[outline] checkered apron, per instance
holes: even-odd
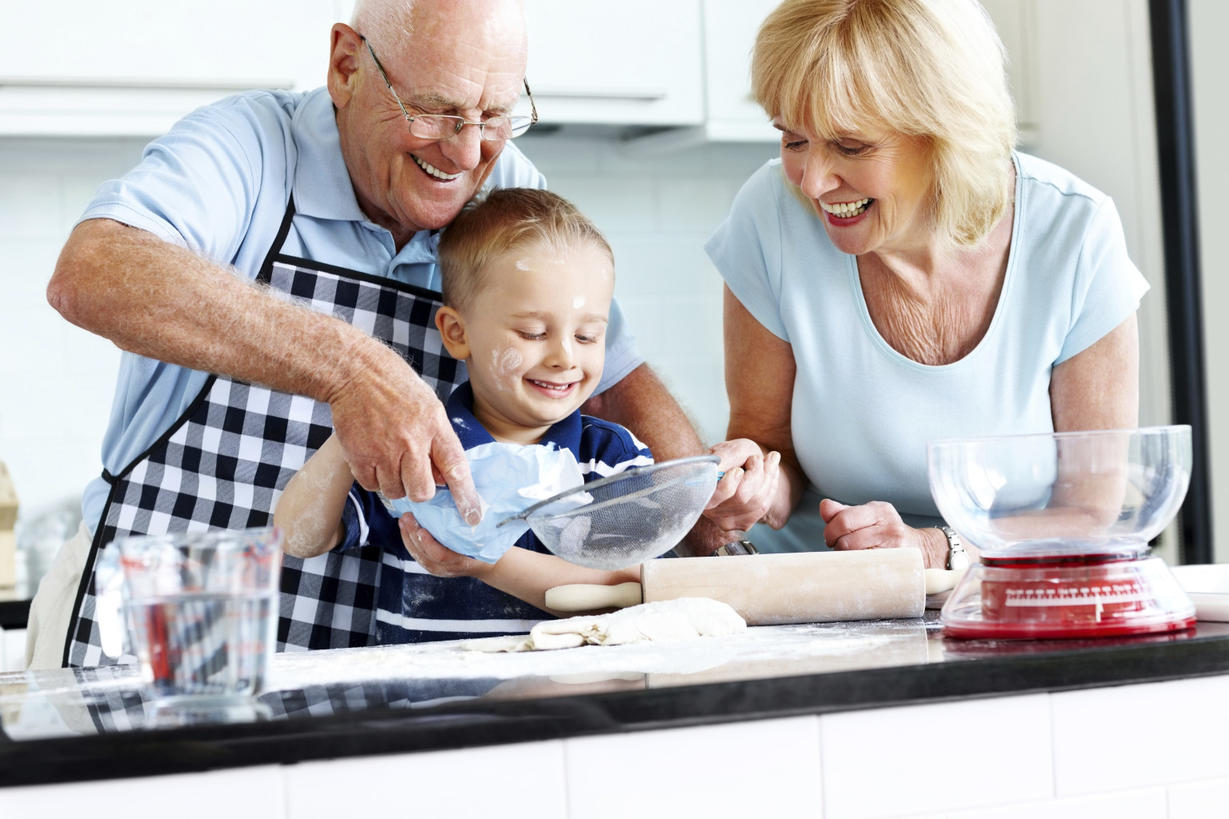
[[[149,450],[115,476],[104,472],[112,488],[90,549],[65,646],[65,665],[81,667],[115,663],[121,658],[105,652],[101,623],[116,608],[113,597],[100,601],[99,569],[109,545],[117,536],[267,526],[278,492],[331,433],[331,410],[326,404],[213,374],[191,407]],[[389,280],[280,254],[295,209],[292,201],[257,279],[321,311],[334,314],[394,347],[444,399],[465,376],[464,366],[447,355],[433,321],[440,294]],[[299,650],[358,646],[372,644],[382,553],[377,546],[340,553],[331,551],[309,560],[285,556],[282,567],[278,650]]]

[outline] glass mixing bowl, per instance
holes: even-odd
[[[939,440],[928,445],[929,483],[937,508],[950,527],[981,549],[985,558],[1099,554],[1132,557],[1146,553],[1150,541],[1174,518],[1186,495],[1191,471],[1191,429],[1186,424],[1140,428]]]

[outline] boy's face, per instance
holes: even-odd
[[[602,247],[586,240],[556,251],[542,242],[516,248],[496,258],[483,273],[483,282],[462,314],[446,306],[439,310],[436,320],[450,355],[466,361],[475,396],[475,416],[496,439],[527,444],[539,441],[548,427],[575,411],[593,393],[604,366],[605,340],[614,279],[611,259]]]

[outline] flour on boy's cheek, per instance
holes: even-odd
[[[496,384],[503,389],[509,389],[519,381],[519,370],[523,363],[523,358],[519,351],[512,348],[492,350],[492,368]]]

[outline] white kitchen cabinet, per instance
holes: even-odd
[[[1038,115],[1036,65],[1037,29],[1035,0],[980,0],[993,21],[1008,55],[1008,79],[1015,104],[1021,144],[1027,148],[1036,141],[1039,124]]]
[[[728,142],[776,142],[779,136],[763,110],[752,98],[750,75],[752,50],[759,27],[768,14],[780,4],[777,0],[702,0],[702,20],[705,117],[699,125],[657,134],[637,141],[638,147],[659,149],[683,146],[705,141]],[[1036,23],[1035,0],[982,0],[998,31],[1008,54],[1008,79],[1016,106],[1022,145],[1031,145],[1038,131],[1035,75]]]
[[[313,88],[325,83],[330,28],[344,6],[334,0],[282,0],[254,3],[243,0],[173,3],[157,0],[130,0],[120,5],[72,0],[58,3],[24,4],[22,29],[31,36],[13,37],[0,52],[0,135],[86,135],[145,136],[160,133],[183,114],[228,93],[249,88]]]
[[[526,3],[529,38],[529,56],[527,74],[543,124],[564,123],[642,126],[676,126],[699,125],[704,119],[700,0],[623,0],[619,3],[579,2],[572,0],[530,0]]]
[[[751,56],[759,26],[772,10],[779,4],[779,0],[704,0],[705,76],[705,92],[707,107],[704,138],[716,141],[752,141],[777,142],[780,134],[771,125],[768,116],[751,95]]]

